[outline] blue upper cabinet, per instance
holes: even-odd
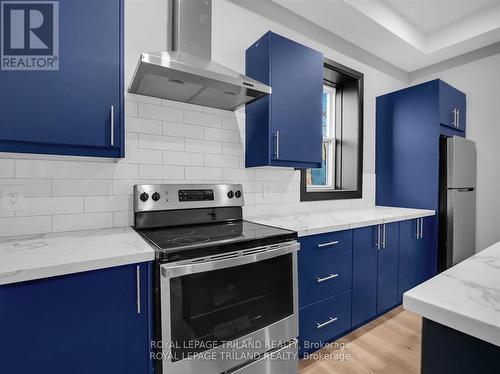
[[[246,167],[267,166],[279,166],[303,168],[310,167],[321,167],[322,159],[322,105],[323,83],[323,55],[319,52],[269,31],[246,51],[246,75],[272,87],[272,94],[267,97],[246,105]]]
[[[151,263],[142,263],[117,267],[13,284],[0,286],[0,329],[1,373],[42,373],[61,374],[70,372],[76,374],[107,374],[111,373],[132,374],[147,374],[152,372],[152,362],[149,357],[149,347],[152,333],[150,315],[152,311],[149,304],[152,296]]]
[[[34,54],[32,43],[39,47],[50,46],[58,69],[52,70],[7,70],[4,65],[0,71],[1,92],[0,99],[0,152],[13,152],[112,157],[123,157],[124,134],[123,89],[123,0],[61,0],[52,5],[58,8],[58,14],[51,8],[41,9],[45,22],[42,26],[44,32],[25,45],[23,50],[14,53]],[[28,14],[30,9],[21,9]]]
[[[442,81],[439,81],[439,99],[440,121],[442,125],[454,128],[456,130],[465,132],[466,126],[466,95],[450,85]]]

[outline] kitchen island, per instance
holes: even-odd
[[[403,304],[406,309],[423,316],[422,355],[422,373],[500,373],[500,241],[486,249],[405,293],[403,297]]]

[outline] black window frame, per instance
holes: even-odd
[[[363,110],[364,105],[363,101],[364,95],[364,74],[329,59],[324,58],[324,69],[329,69],[338,77],[337,82],[325,79],[323,84],[335,87],[341,92],[342,84],[342,80],[357,81],[358,123],[358,139],[357,162],[357,189],[324,191],[307,191],[306,178],[306,169],[301,169],[300,190],[300,201],[314,201],[329,200],[352,199],[362,198],[363,180],[363,125],[364,121]],[[340,116],[342,119],[342,112]]]

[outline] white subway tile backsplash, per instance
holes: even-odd
[[[222,120],[220,116],[201,112],[188,110],[184,110],[184,123],[191,124],[212,127],[222,127]]]
[[[120,211],[132,211],[132,196],[92,196],[90,197],[85,197],[85,212],[88,213],[97,212]]]
[[[210,140],[212,140],[221,141],[223,137],[221,128],[205,128],[204,131],[204,135],[205,139]]]
[[[222,180],[222,168],[196,167],[186,167],[186,174],[185,179],[191,179],[215,180]]]
[[[51,159],[51,156],[26,158],[0,159],[0,188],[4,185],[23,185],[25,194],[25,206],[22,211],[0,211],[0,236],[126,226],[133,224],[133,208],[132,193],[134,184],[187,183],[241,183],[245,196],[244,216],[250,217],[259,215],[315,211],[373,205],[375,197],[375,174],[363,174],[363,199],[311,202],[300,202],[300,171],[289,168],[268,167],[264,168],[244,168],[245,130],[245,118],[244,109],[233,112],[130,94],[126,95],[126,159],[115,161],[75,158]]]
[[[0,178],[13,178],[15,175],[15,164],[14,160],[4,159],[0,159]]]
[[[46,233],[52,231],[52,223],[50,214],[45,216],[27,217],[14,217],[0,218],[0,237],[22,235]]]
[[[204,166],[205,162],[205,154],[203,153],[184,152],[176,151],[164,151],[164,164],[169,165],[197,166]]]
[[[210,167],[238,168],[239,166],[239,157],[233,156],[224,155],[210,154],[206,154],[205,157],[205,166]]]
[[[177,101],[170,100],[164,99],[160,101],[162,105],[171,107],[175,108],[184,109],[203,112],[205,107]]]
[[[125,122],[125,128],[127,132],[131,132],[143,134],[153,134],[162,135],[162,121],[143,118],[130,117],[126,117]]]
[[[3,185],[20,185],[24,186],[24,197],[50,197],[52,194],[52,179],[0,179],[0,191]]]
[[[251,180],[255,178],[255,169],[240,169],[242,168],[234,169],[227,168],[223,170],[223,177],[224,179],[233,180]]]
[[[184,138],[179,137],[163,136],[143,134],[139,134],[139,147],[142,149],[172,150],[183,151],[185,146],[185,142]]]
[[[184,124],[185,123],[169,122],[163,122],[163,135],[167,135],[171,136],[189,138],[195,138],[202,139],[204,135],[204,127],[200,126]]]
[[[84,178],[84,163],[80,162],[64,161],[30,160],[32,159],[15,159],[15,172],[17,178]]]
[[[25,198],[22,210],[16,212],[16,216],[52,215],[74,213],[83,213],[83,197],[45,197],[43,198]]]
[[[125,140],[125,144],[127,148],[137,148],[139,147],[138,138],[139,137],[137,133],[127,132],[126,135]]]
[[[229,143],[222,143],[222,153],[226,155],[244,156],[244,148],[243,144]]]
[[[58,180],[52,180],[52,195],[56,197],[69,196],[82,196],[105,195],[110,195],[114,192],[112,188],[113,184],[113,180],[103,180],[95,179],[97,180],[85,179],[62,179]]]
[[[140,169],[139,174],[141,179],[184,179],[184,166],[155,165],[140,165]]]
[[[138,179],[138,164],[116,163],[93,163],[89,162],[85,164],[85,178],[94,179]]]
[[[255,179],[257,180],[274,181],[279,181],[283,178],[282,177],[281,169],[275,168],[277,169],[269,168],[265,169],[261,168],[257,168],[255,171]]]
[[[132,211],[123,211],[119,212],[113,212],[113,227],[117,227],[132,226],[133,224],[133,215]]]
[[[216,154],[222,154],[222,143],[217,141],[206,140],[192,139],[186,139],[185,150],[189,152],[196,152]]]
[[[163,152],[160,150],[147,149],[143,149],[127,148],[126,151],[126,158],[122,161],[127,163],[148,164],[163,164]]]
[[[109,228],[113,226],[113,214],[110,212],[103,213],[89,213],[81,214],[59,215],[52,216],[52,231],[56,232],[94,229],[105,228]]]
[[[138,106],[137,102],[133,101],[127,100],[125,102],[125,115],[128,116],[132,116],[136,117],[138,113]]]
[[[176,122],[183,122],[184,115],[183,110],[176,108],[169,107],[160,105],[155,105],[143,103],[138,103],[138,116],[142,118],[147,118],[155,120],[169,121]]]

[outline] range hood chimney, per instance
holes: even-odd
[[[161,98],[232,111],[245,104],[270,94],[272,89],[268,86],[245,76],[211,60],[212,0],[168,0],[168,27],[169,31],[167,38],[169,51],[142,53],[128,91],[137,94]]]

